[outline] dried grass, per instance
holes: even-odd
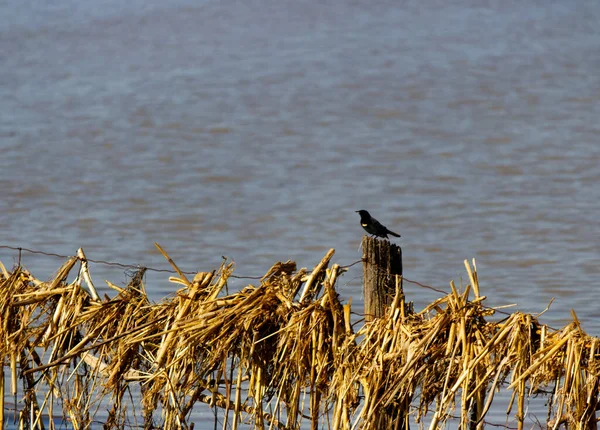
[[[335,264],[328,268],[333,250],[309,273],[290,262],[275,264],[260,282],[226,296],[223,291],[234,265],[226,262],[215,272],[199,273],[190,282],[163,249],[159,248],[180,276],[169,279],[182,286],[175,296],[154,304],[149,301],[143,285],[143,271],[136,274],[125,289],[110,284],[117,292],[115,298],[100,300],[92,283],[83,252],[65,262],[51,281],[41,282],[20,266],[10,271],[0,266],[0,354],[7,369],[0,377],[10,379],[10,392],[0,392],[2,403],[7,395],[16,396],[19,378],[24,386],[18,420],[23,428],[41,426],[42,416],[56,426],[67,419],[74,428],[89,428],[97,415],[103,415],[104,428],[191,428],[190,413],[200,402],[222,410],[222,427],[237,429],[242,422],[257,428],[298,429],[301,425],[337,429],[379,429],[384,421],[387,427],[408,428],[408,422],[428,420],[430,429],[442,428],[451,417],[458,417],[461,428],[482,428],[496,391],[509,390],[512,394],[511,413],[516,415],[519,428],[523,428],[526,400],[544,391],[550,395],[548,427],[595,428],[598,403],[599,341],[584,332],[574,314],[572,323],[560,330],[552,330],[530,315],[516,312],[499,322],[488,321],[494,311],[482,305],[475,266],[466,265],[471,284],[461,293],[451,284],[453,291],[416,313],[409,310],[399,289],[386,314],[354,330],[350,320],[350,304],[342,305],[335,290],[336,279],[344,270]],[[67,275],[78,266],[80,271],[73,282],[66,284]],[[471,288],[476,298],[469,299]]]

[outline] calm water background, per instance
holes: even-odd
[[[261,2],[121,1],[30,0],[0,3],[0,220],[0,244],[68,254],[83,246],[89,258],[168,269],[152,243],[161,243],[183,270],[213,270],[226,256],[237,261],[237,275],[261,275],[276,261],[292,259],[301,267],[313,267],[330,247],[337,249],[333,260],[344,265],[360,259],[361,230],[355,210],[364,208],[401,235],[406,277],[447,290],[448,281],[466,279],[462,260],[475,256],[488,305],[518,304],[518,309],[539,313],[554,296],[556,301],[542,320],[557,327],[565,324],[573,307],[589,334],[600,335],[598,303],[600,299],[600,10],[597,1],[479,1],[331,2],[266,0]],[[340,280],[339,293],[361,312],[361,267],[356,265]],[[63,260],[24,253],[23,262],[38,278],[50,277]],[[104,278],[121,285],[128,280],[122,269],[92,264],[92,275],[102,292],[113,293],[100,284]],[[146,286],[155,301],[175,292],[166,275],[148,273]],[[405,293],[420,308],[439,294],[408,284]],[[9,267],[16,262],[16,252],[0,248],[0,260]],[[504,410],[500,407],[493,417],[502,422]],[[233,281],[229,288],[243,287],[243,281]]]

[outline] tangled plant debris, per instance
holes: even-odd
[[[88,428],[100,413],[105,428],[191,428],[193,408],[213,408],[220,411],[220,426],[236,430],[241,425],[257,428],[298,429],[302,427],[337,429],[377,429],[382,415],[389,417],[397,429],[416,422],[434,429],[443,427],[448,420],[458,420],[460,428],[482,428],[496,392],[504,390],[511,392],[510,411],[522,429],[529,397],[544,393],[548,396],[548,427],[597,428],[599,360],[598,339],[584,333],[574,313],[572,322],[560,330],[552,330],[530,315],[516,312],[497,322],[488,320],[495,310],[483,306],[475,267],[467,264],[470,283],[461,293],[451,282],[451,292],[418,312],[411,311],[399,290],[384,315],[355,328],[351,321],[351,305],[340,303],[335,284],[343,269],[336,264],[329,266],[334,250],[330,250],[313,271],[297,270],[294,262],[276,263],[260,281],[228,295],[223,291],[234,265],[225,261],[218,270],[188,278],[159,246],[178,275],[169,280],[181,286],[176,295],[154,304],[147,298],[141,269],[124,289],[108,283],[116,292],[113,298],[97,296],[82,250],[66,261],[50,281],[39,281],[22,266],[8,270],[0,263],[0,349],[3,362],[0,387],[1,422],[8,420],[5,402],[13,396],[20,396],[15,408],[20,428],[41,428],[42,421],[58,427],[67,421],[72,428]],[[69,273],[79,270],[73,282],[67,283]]]

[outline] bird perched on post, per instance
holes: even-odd
[[[360,214],[361,220],[361,225],[367,233],[377,237],[382,237],[387,239],[389,234],[396,237],[402,237],[396,233],[391,231],[384,226],[378,221],[370,215],[368,211],[364,210],[354,211]]]

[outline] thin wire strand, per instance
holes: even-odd
[[[169,269],[158,269],[139,265],[127,264],[102,260],[98,260],[86,258],[87,262],[109,266],[117,267],[127,269],[133,269],[137,270],[143,268],[149,271],[164,273],[177,273],[176,271]],[[37,250],[34,250],[22,247],[15,247],[4,245],[0,245],[0,249],[8,249],[18,251],[19,253],[18,266],[21,262],[21,252],[24,251],[28,253],[60,258],[67,259],[72,257],[72,256],[46,252]],[[194,275],[198,272],[182,272],[186,274]]]
[[[168,269],[160,269],[138,265],[128,264],[86,258],[86,262],[109,266],[135,270],[144,269],[158,273],[164,273],[177,274],[176,270]],[[0,245],[0,249],[8,249],[18,251],[18,264],[20,267],[22,260],[22,252],[47,256],[65,259],[71,258],[72,256],[46,252],[22,247],[16,247],[5,245]],[[409,279],[403,276],[402,279],[406,282],[446,295],[450,292]],[[265,276],[244,276],[231,274],[229,278],[240,279],[261,280]],[[363,261],[363,258],[346,265],[339,268],[346,270]],[[498,313],[506,315],[512,314],[481,304],[484,308],[491,309]],[[183,274],[190,275],[194,275],[198,272],[186,271],[182,271]]]
[[[101,260],[86,258],[87,262],[103,265],[136,270],[143,268],[149,271],[161,273],[169,273],[176,274],[177,272],[171,269],[159,269],[145,266],[130,264],[126,264]],[[6,249],[18,251],[18,261],[17,263],[20,267],[22,259],[21,255],[23,251],[31,254],[35,254],[65,259],[71,258],[73,256],[47,252],[21,247],[16,247],[5,245],[0,245],[0,249]],[[247,279],[258,280],[263,279],[264,276],[251,276],[231,275],[230,278],[241,279]],[[362,260],[358,260],[348,265],[340,266],[343,269],[347,269],[363,261]],[[183,271],[181,272],[187,275],[194,275],[198,272],[188,271]]]
[[[138,270],[144,268],[148,271],[160,273],[169,273],[176,274],[177,272],[171,269],[160,269],[130,264],[91,259],[87,258],[87,262],[109,266],[117,267],[121,268]],[[21,253],[24,251],[29,253],[66,259],[71,258],[72,256],[46,252],[22,247],[14,247],[6,245],[0,245],[0,249],[8,249],[20,252],[19,253],[18,258],[18,265],[21,265]],[[405,281],[418,286],[432,290],[445,295],[449,294],[449,292],[402,277]],[[263,279],[264,276],[242,276],[233,274],[229,277],[237,279],[247,279],[258,280]],[[346,270],[363,261],[362,258],[347,265],[341,266],[339,268]],[[194,275],[198,272],[185,271],[181,272],[188,275]]]

